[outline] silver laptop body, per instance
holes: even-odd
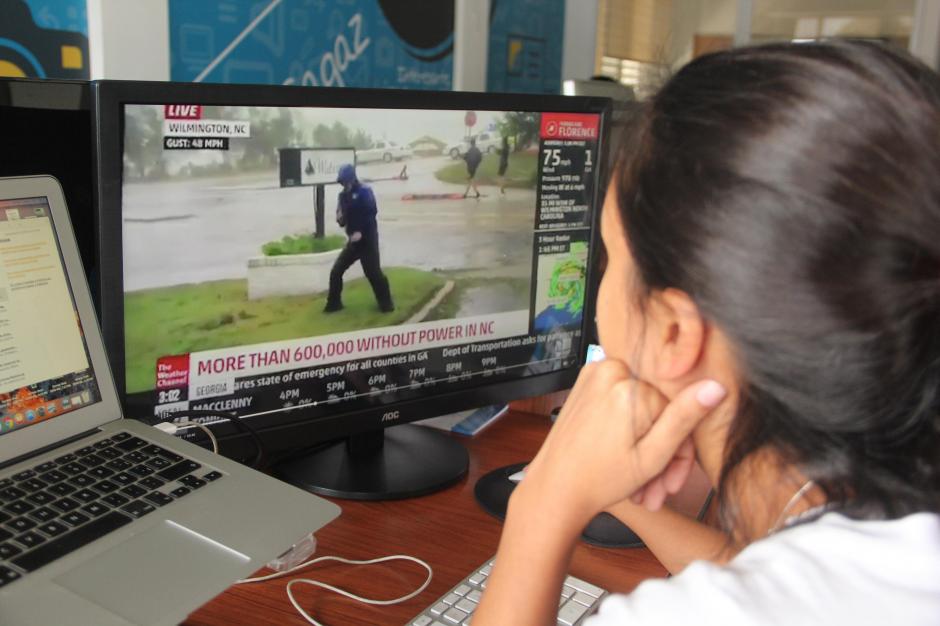
[[[61,189],[54,177],[0,178],[0,539],[0,625],[28,624],[175,624],[237,579],[245,577],[339,515],[340,509],[334,504],[122,415]],[[77,479],[83,466],[91,473],[90,478]],[[72,300],[64,315],[60,307]]]

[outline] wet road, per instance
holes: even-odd
[[[313,187],[279,189],[276,172],[224,178],[130,184],[125,187],[124,216],[125,291],[246,276],[247,258],[260,254],[261,244],[292,234],[313,231]],[[371,183],[378,201],[382,265],[414,267],[429,270],[479,270],[480,276],[530,277],[535,190],[510,189],[502,196],[496,187],[480,187],[485,198],[452,200],[401,200],[406,193],[463,193],[463,187],[438,181],[432,173],[453,161],[444,156],[362,165],[358,173],[363,180],[395,176],[407,164],[410,180],[381,180]],[[326,186],[326,234],[342,233],[333,218],[339,186]]]

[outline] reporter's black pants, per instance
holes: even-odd
[[[386,309],[392,307],[392,300],[388,280],[381,270],[378,237],[363,238],[356,242],[349,241],[336,259],[330,273],[328,306],[342,304],[341,296],[343,285],[343,276],[347,269],[357,261],[361,263],[364,273],[370,284],[380,308]]]

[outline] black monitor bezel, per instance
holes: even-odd
[[[54,175],[63,187],[70,217],[85,271],[90,277],[95,275],[95,212],[93,203],[92,130],[92,115],[89,82],[84,80],[0,77],[0,121],[3,131],[5,155],[0,158],[0,176]],[[93,290],[97,285],[89,278]]]
[[[93,124],[96,172],[97,240],[99,312],[105,344],[123,408],[127,410],[125,389],[122,224],[121,214],[124,134],[122,107],[128,104],[194,104],[207,105],[482,110],[588,113],[601,115],[601,131],[598,142],[598,154],[605,154],[611,104],[607,98],[519,94],[507,94],[254,85],[209,84],[103,80],[92,82]],[[266,426],[266,417],[251,418],[250,424],[264,435],[269,451],[303,446],[474,407],[541,395],[570,387],[577,377],[593,324],[597,279],[589,274],[582,327],[581,357],[573,367],[525,378],[451,391],[437,391],[430,397],[304,419],[302,409],[295,409],[297,418]],[[589,273],[595,270],[599,239],[598,218],[606,180],[606,163],[601,160],[594,190],[590,248],[592,256]],[[222,441],[230,440],[226,453],[232,456],[248,456],[252,445],[240,431],[221,423],[215,430]],[[390,410],[398,410],[398,419],[387,419]],[[125,415],[151,421],[153,416]]]

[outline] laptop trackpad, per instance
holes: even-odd
[[[86,599],[102,606],[134,623],[157,623],[185,608],[187,614],[224,589],[237,578],[240,566],[249,561],[249,557],[171,521],[167,520],[136,535],[57,577],[55,582]]]

